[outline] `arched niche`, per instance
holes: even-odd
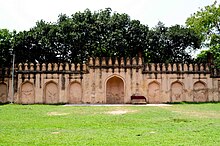
[[[198,102],[206,102],[208,98],[207,91],[207,87],[205,83],[201,81],[198,81],[194,83],[193,90],[193,101]]]
[[[7,101],[8,96],[7,85],[6,83],[0,83],[0,103],[6,103]]]
[[[76,82],[72,82],[71,84],[70,82],[69,91],[69,101],[68,99],[69,103],[82,103],[82,88],[80,83]]]
[[[158,82],[154,81],[152,83],[151,81],[148,85],[148,97],[149,103],[159,103],[160,101],[160,84]]]
[[[182,82],[176,81],[172,83],[171,86],[171,102],[179,102],[184,101],[184,87]]]
[[[106,103],[111,104],[120,104],[124,103],[124,98],[125,94],[124,87],[124,82],[121,77],[116,76],[112,76],[114,77],[109,78],[106,83]]]
[[[20,90],[20,95],[19,97],[20,103],[25,104],[33,104],[35,100],[35,93],[33,83],[32,83],[28,81],[25,82],[24,81],[21,85]]]
[[[55,104],[59,102],[59,92],[57,83],[53,82],[54,81],[50,81],[46,83],[44,87],[44,102],[48,104]]]

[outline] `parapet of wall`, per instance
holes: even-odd
[[[17,66],[15,80],[15,93],[13,99],[11,93],[12,89],[11,82],[11,76],[6,76],[0,83],[0,102],[12,102],[26,104],[43,103],[47,104],[68,103],[108,103],[112,104],[117,103],[131,103],[131,95],[138,95],[145,96],[148,103],[156,103],[179,102],[185,101],[194,102],[207,102],[220,101],[220,78],[218,70],[213,68],[210,64],[183,64],[179,63],[172,64],[152,63],[144,64],[141,58],[90,58],[87,64],[58,64],[52,63],[44,64],[20,64]]]
[[[51,63],[45,64],[46,63],[41,64],[37,64],[29,63],[31,64],[24,63],[26,64],[20,64],[18,65],[18,69],[17,73],[55,73],[53,72],[60,73],[69,73],[76,74],[85,73],[87,72],[87,68],[86,64],[71,64],[67,63],[65,64],[61,63],[59,64],[55,63]]]

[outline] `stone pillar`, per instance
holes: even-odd
[[[43,85],[41,81],[42,81],[42,77],[40,73],[39,74],[40,68],[40,64],[37,64],[36,67],[35,83],[35,103],[43,103]]]
[[[31,73],[30,76],[30,82],[34,83],[35,78],[34,80],[34,74]],[[30,71],[34,71],[34,64],[32,62],[30,65]]]

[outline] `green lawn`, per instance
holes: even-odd
[[[168,107],[121,106],[116,107],[96,106],[80,106],[46,105],[0,105],[0,145],[23,145],[97,145],[101,146],[106,145],[124,145],[128,146],[141,145],[188,145],[220,146],[220,103],[209,103],[205,104],[174,104]]]

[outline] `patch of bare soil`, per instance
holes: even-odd
[[[57,116],[68,115],[70,113],[66,113],[56,112],[50,112],[48,113],[47,114],[47,115],[52,116]]]
[[[116,115],[122,115],[128,113],[138,112],[134,110],[113,110],[115,111],[111,111],[107,112],[107,114]]]
[[[61,132],[53,132],[50,134],[59,134]]]

